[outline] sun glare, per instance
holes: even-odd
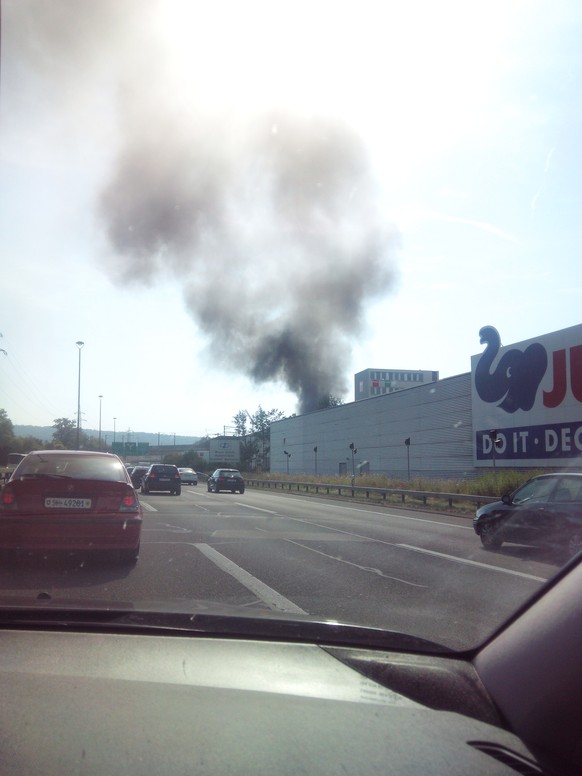
[[[157,33],[162,42],[172,97],[185,110],[217,112],[247,117],[276,107],[301,115],[321,114],[340,117],[354,126],[375,150],[391,148],[391,164],[416,166],[433,151],[441,151],[468,131],[483,130],[485,107],[490,110],[491,88],[508,64],[502,46],[511,22],[511,11],[502,3],[491,3],[484,14],[465,2],[395,4],[372,2],[303,2],[191,3],[184,0],[170,0],[159,4],[155,21]]]

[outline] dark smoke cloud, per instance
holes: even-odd
[[[258,383],[279,380],[298,396],[300,412],[312,411],[327,393],[343,394],[346,389],[344,373],[352,342],[361,331],[367,304],[388,290],[392,277],[391,253],[396,239],[381,214],[379,196],[361,140],[347,125],[324,117],[301,117],[276,110],[246,123],[190,118],[186,128],[177,116],[161,121],[151,116],[148,131],[128,134],[114,175],[101,199],[101,213],[126,277],[148,281],[167,268],[191,279],[185,292],[188,308],[209,339],[208,352],[223,365],[245,373]],[[230,134],[234,124],[238,136]]]
[[[59,8],[60,22],[40,8],[35,20],[34,56],[44,63],[60,57],[62,78],[82,79],[83,74],[62,66],[87,50],[87,73],[94,77],[99,56],[105,73],[116,72],[118,149],[111,171],[98,198],[98,212],[114,256],[111,272],[128,280],[153,284],[160,274],[172,273],[184,284],[187,308],[207,337],[209,357],[218,364],[242,372],[258,383],[281,381],[297,396],[301,413],[314,409],[324,395],[345,393],[345,368],[354,342],[361,333],[367,306],[389,290],[393,275],[392,256],[397,240],[383,213],[381,192],[375,180],[363,141],[346,121],[277,106],[241,111],[226,103],[210,108],[201,100],[196,75],[183,74],[190,90],[188,100],[174,98],[172,82],[164,81],[164,58],[155,41],[155,25],[141,18],[137,36],[129,13],[118,8],[144,8],[143,3],[53,1],[44,7]],[[67,26],[65,12],[83,6],[88,16]],[[114,45],[104,32],[112,24]],[[156,3],[144,4],[151,11]]]

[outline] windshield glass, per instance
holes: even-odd
[[[419,637],[455,650],[482,642],[582,548],[577,479],[554,493],[555,482],[533,477],[582,471],[581,185],[582,4],[574,0],[408,2],[189,2],[178,0],[4,0],[1,7],[0,240],[2,275],[0,438],[0,551],[9,559],[0,569],[0,603],[35,605],[39,592],[50,591],[51,603],[212,610],[342,622]],[[119,458],[87,461],[63,451],[109,452]],[[123,480],[130,491],[99,490],[99,478]],[[13,454],[34,452],[13,474]],[[542,496],[547,502],[544,512],[525,508]]]

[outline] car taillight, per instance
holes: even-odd
[[[119,511],[137,511],[139,507],[138,506],[138,502],[135,493],[136,492],[132,489],[126,492],[121,501]]]
[[[15,495],[13,489],[10,485],[6,485],[2,492],[2,505],[6,507],[15,506]]]

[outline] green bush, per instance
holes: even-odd
[[[544,473],[543,469],[523,471],[497,469],[495,472],[489,471],[475,478],[448,480],[423,478],[419,477],[408,480],[397,479],[375,474],[367,474],[355,476],[354,484],[358,486],[368,486],[372,488],[386,488],[419,491],[468,494],[499,497],[514,490],[531,477]],[[351,485],[351,476],[325,475],[310,475],[304,474],[288,475],[283,473],[271,472],[272,473],[257,476],[249,475],[253,479],[314,483],[323,483],[335,485]]]

